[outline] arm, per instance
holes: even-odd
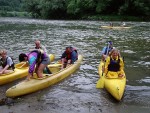
[[[46,54],[47,52],[47,50],[45,46],[43,45],[42,44],[41,48]]]
[[[35,56],[32,54],[31,53],[28,57],[29,67],[28,73],[27,80],[30,80],[30,78],[33,74],[35,68],[37,56]]]
[[[107,55],[105,55],[106,48],[105,46],[102,50],[101,55],[102,55],[102,59],[104,62],[107,57]]]
[[[120,58],[120,71],[123,72],[124,72],[124,63],[122,58]]]
[[[63,52],[62,57],[61,55],[61,59],[66,57],[66,52]]]
[[[37,58],[33,57],[29,59],[29,68],[28,73],[33,74],[35,67],[36,63],[36,59]]]
[[[105,52],[106,48],[105,46],[102,50],[101,54],[102,56]]]
[[[3,74],[5,71],[6,70],[9,68],[9,65],[6,65],[0,72],[0,74]]]
[[[124,63],[122,58],[120,58],[120,70],[118,74],[119,77],[123,77],[125,75],[124,70]]]
[[[77,59],[77,54],[74,50],[71,54],[71,62],[69,62],[73,64]]]
[[[105,74],[109,73],[108,72],[108,66],[110,62],[110,57],[107,57],[105,64],[104,71]]]

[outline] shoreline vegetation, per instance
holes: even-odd
[[[112,21],[150,21],[150,10],[149,3],[150,5],[150,0],[1,0],[0,3],[0,17],[17,17],[32,18],[37,19],[58,20],[83,20]]]
[[[84,16],[80,18],[77,19],[64,17],[62,18],[64,19],[60,18],[62,20],[84,20],[99,21],[141,21],[150,22],[150,17],[146,16],[148,17],[142,16],[139,17],[135,16],[127,16],[111,15],[87,15],[89,16]],[[0,11],[0,17],[12,17],[27,18],[39,19],[43,19],[44,18],[40,18],[32,17],[32,14],[27,12],[19,12],[15,11],[3,12]],[[60,19],[55,19],[52,18],[48,19],[45,20],[58,20]]]

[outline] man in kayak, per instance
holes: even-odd
[[[110,52],[113,48],[113,42],[112,41],[108,41],[107,43],[107,47],[106,45],[102,50],[101,54],[102,56],[102,60],[105,61],[105,60],[109,54]]]
[[[124,71],[124,63],[122,58],[120,57],[119,52],[117,49],[112,49],[112,52],[111,50],[110,54],[106,59],[104,70],[105,75],[107,76],[108,74],[108,72],[117,72],[118,73],[118,77],[122,77],[125,76]]]
[[[49,63],[50,65],[50,59],[48,55],[42,50],[38,49],[34,50],[30,52],[27,54],[21,53],[19,56],[19,60],[20,62],[24,61],[28,61],[29,65],[29,69],[28,73],[27,80],[30,80],[30,77],[33,76],[34,71],[34,69],[36,73],[39,78],[42,78],[43,76],[43,72],[45,68],[46,68]]]
[[[69,65],[74,63],[78,58],[78,54],[76,49],[70,46],[69,46],[67,47],[66,48],[66,49],[63,53],[61,57],[62,68],[64,68]]]
[[[35,49],[41,49],[45,52],[47,53],[47,51],[45,47],[46,46],[41,45],[40,40],[36,40],[35,43]]]
[[[0,69],[0,75],[3,74],[5,74],[13,72],[15,68],[14,65],[14,63],[11,57],[7,56],[7,54],[6,50],[1,50],[0,53],[1,58],[0,61],[1,68]]]
[[[35,49],[39,49],[42,50],[47,53],[47,48],[46,50],[45,46],[41,45],[40,40],[35,40]],[[51,72],[47,66],[46,67],[43,72],[43,73],[50,74],[51,74]],[[31,49],[30,51],[32,51]]]

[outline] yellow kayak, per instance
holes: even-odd
[[[101,28],[102,28],[115,29],[128,29],[132,27],[122,26],[101,26]]]
[[[67,67],[63,69],[61,69],[61,65],[60,63],[52,64],[48,66],[50,70],[53,73],[51,74],[44,74],[44,77],[41,79],[40,79],[36,77],[32,77],[29,81],[25,80],[14,86],[10,88],[6,91],[6,96],[9,97],[15,97],[27,94],[38,91],[39,90],[43,89],[52,85],[62,80],[77,70],[79,67],[83,58],[80,54],[78,57],[78,59],[75,63],[70,65]]]
[[[22,63],[15,64],[15,67],[14,72],[6,74],[4,74],[0,75],[0,85],[1,85],[11,82],[20,78],[22,78],[28,75],[28,68],[29,68],[27,63],[25,62],[20,62]],[[53,61],[54,60],[54,56],[55,55],[51,54],[48,56],[50,57],[50,61]]]
[[[106,78],[105,74],[102,74],[102,67],[104,66],[104,62],[102,60],[99,65],[98,70],[100,77],[100,78],[97,83],[97,86],[95,87],[100,88],[105,88],[113,97],[119,101],[122,99],[124,92],[126,84],[126,79],[125,75],[123,78],[118,78],[118,76],[117,72],[113,72],[109,71]]]

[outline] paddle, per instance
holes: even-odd
[[[96,88],[104,88],[104,79],[105,81],[104,76],[103,69],[104,65],[104,61],[101,61],[98,68],[99,76],[100,74],[100,79],[97,81]]]
[[[97,80],[96,88],[104,88],[104,79],[103,72],[102,70],[102,75],[98,81]],[[108,54],[109,50],[108,52],[109,47],[109,43],[108,42],[106,54],[107,56]]]
[[[104,78],[103,73],[102,71],[102,75],[98,81],[97,80],[96,88],[104,88]]]

